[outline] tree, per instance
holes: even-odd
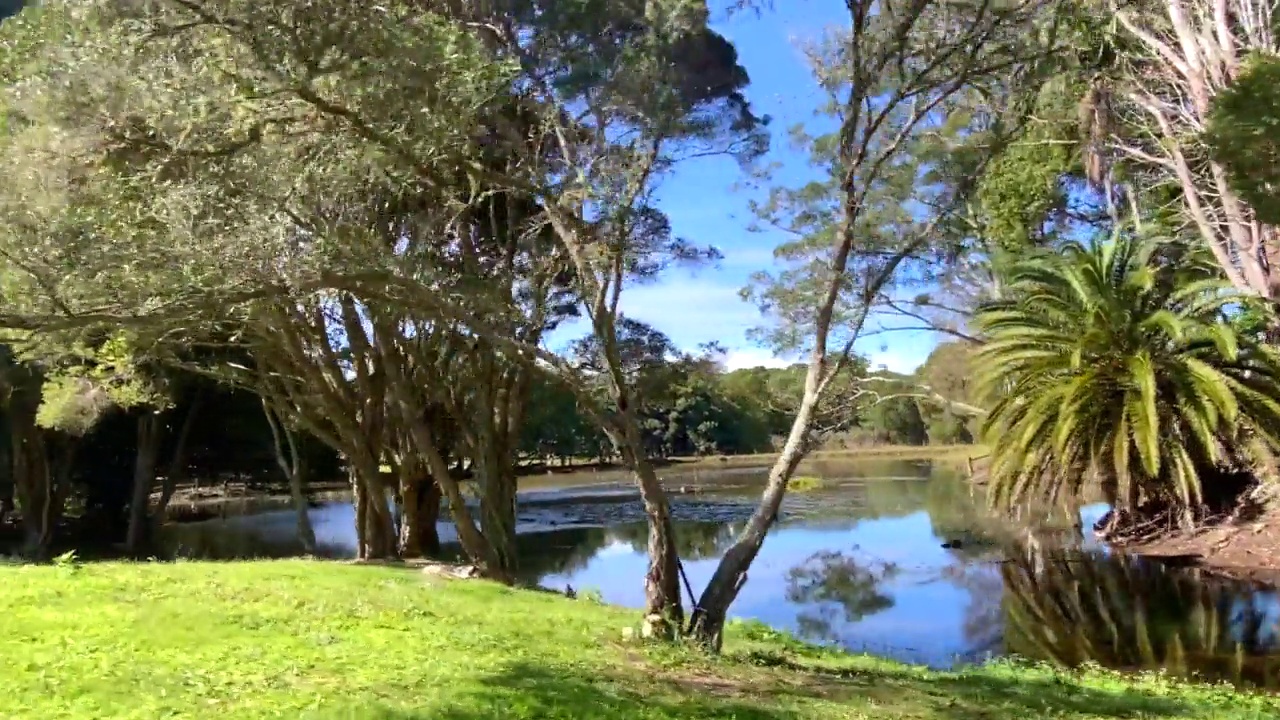
[[[1276,48],[1275,29],[1268,0],[1109,0],[1104,7],[1112,12],[1121,30],[1104,43],[1114,63],[1096,78],[1083,104],[1088,127],[1102,153],[1098,179],[1107,174],[1103,167],[1123,161],[1122,177],[1130,177],[1131,195],[1158,193],[1164,198],[1180,200],[1181,214],[1217,262],[1234,287],[1274,299],[1280,284],[1272,271],[1280,257],[1274,228],[1257,220],[1255,212],[1241,196],[1223,164],[1209,154],[1204,131],[1213,117],[1215,96],[1232,85],[1245,68],[1245,61],[1253,51],[1268,53]],[[1220,142],[1227,131],[1219,125],[1215,135]]]
[[[514,478],[502,457],[514,451],[525,364],[485,350],[458,317],[484,317],[494,332],[534,343],[554,314],[546,308],[558,255],[529,228],[528,193],[514,197],[488,175],[510,152],[487,153],[484,139],[514,106],[503,101],[515,67],[494,57],[473,34],[449,18],[408,3],[373,5],[167,1],[138,5],[52,3],[20,17],[13,44],[27,91],[22,138],[9,157],[29,175],[32,169],[81,189],[73,197],[27,197],[13,206],[40,208],[39,242],[5,248],[37,270],[52,265],[77,282],[40,286],[49,273],[30,273],[34,289],[52,306],[10,316],[14,328],[133,324],[155,336],[196,343],[231,340],[250,350],[251,364],[208,369],[263,394],[275,410],[344,455],[358,500],[363,556],[395,555],[395,534],[380,466],[397,443],[411,442],[447,494],[457,490],[444,459],[461,448],[473,454],[484,493],[482,513],[493,542],[475,527],[460,493],[449,502],[468,552],[499,574],[506,573],[514,524]],[[441,412],[464,416],[484,436],[437,438]],[[467,395],[440,381],[459,354],[483,360],[461,377]],[[427,322],[420,305],[451,301],[452,316]],[[74,221],[90,243],[69,243],[51,228]],[[65,128],[83,142],[68,149],[49,128]],[[84,167],[100,169],[88,180],[76,174]],[[63,43],[43,42],[63,29]]]
[[[1230,185],[1254,211],[1260,220],[1270,225],[1280,225],[1280,180],[1276,169],[1280,164],[1280,69],[1280,56],[1268,51],[1260,51],[1249,57],[1232,83],[1219,91],[1214,98],[1204,135],[1214,160],[1222,164]]]
[[[774,253],[793,267],[775,276],[760,275],[754,297],[779,320],[774,341],[809,353],[803,396],[760,503],[743,533],[726,553],[697,604],[691,628],[701,643],[718,648],[724,619],[779,510],[791,476],[810,448],[816,409],[846,364],[872,313],[897,283],[908,281],[911,267],[924,267],[947,256],[946,248],[930,247],[936,229],[962,208],[980,160],[955,178],[932,171],[947,164],[919,165],[907,159],[930,148],[965,148],[965,138],[992,118],[952,112],[963,99],[991,98],[1034,65],[1044,52],[1042,42],[1055,43],[1052,18],[1037,28],[1042,3],[940,2],[909,0],[905,2],[849,2],[850,25],[831,32],[810,53],[815,75],[831,100],[827,109],[839,130],[817,137],[796,131],[824,175],[802,188],[777,190],[761,211],[767,221],[795,237]]]
[[[871,405],[863,422],[864,426],[882,435],[883,441],[890,444],[923,445],[929,441],[928,431],[917,403],[913,398],[901,396],[891,396]]]
[[[521,445],[524,455],[546,459],[557,460],[568,467],[576,458],[591,458],[604,459],[609,451],[609,441],[581,408],[576,393],[558,379],[545,373],[539,373],[533,377]]]
[[[298,537],[305,553],[314,554],[316,550],[316,538],[308,513],[309,507],[305,493],[307,478],[307,470],[304,456],[299,450],[299,440],[294,429],[280,421],[278,412],[273,409],[269,402],[263,401],[263,411],[272,433],[272,447],[277,463],[288,483],[295,510]]]
[[[1222,279],[1208,253],[1158,240],[1123,236],[1116,240],[1069,247],[1065,252],[1028,259],[1012,268],[1007,300],[985,306],[978,317],[988,341],[976,354],[981,392],[993,399],[981,433],[990,446],[993,499],[1007,505],[1037,498],[1079,497],[1086,482],[1097,481],[1115,512],[1111,530],[1119,530],[1124,519],[1133,520],[1144,503],[1170,508],[1183,523],[1198,515],[1204,503],[1231,500],[1230,472],[1248,471],[1277,445],[1273,429],[1280,420],[1280,359],[1254,335],[1243,333],[1223,320],[1251,300]]]
[[[917,381],[923,388],[951,402],[946,403],[918,401],[920,412],[927,427],[930,444],[968,443],[973,441],[973,431],[968,427],[974,414],[959,411],[952,403],[958,402],[969,406],[976,401],[973,377],[975,369],[971,355],[977,350],[973,344],[962,341],[940,342],[916,373]]]
[[[530,154],[524,179],[542,201],[546,220],[570,258],[575,292],[597,342],[598,364],[612,406],[591,411],[635,475],[649,523],[649,568],[646,574],[646,628],[669,636],[682,620],[677,552],[667,499],[646,451],[640,409],[619,342],[623,330],[618,308],[625,283],[652,278],[673,263],[704,260],[709,250],[672,236],[668,220],[653,204],[657,180],[683,158],[712,153],[745,156],[759,151],[765,136],[740,91],[748,82],[731,43],[708,28],[706,7],[696,2],[670,0],[637,5],[593,2],[578,5],[527,3],[506,14],[485,14],[477,9],[469,20],[486,29],[486,38],[501,56],[518,59],[526,66],[524,106],[538,117],[539,136],[549,139]],[[591,386],[578,367],[544,354],[541,359],[576,388]],[[591,392],[579,392],[586,407],[596,405]]]

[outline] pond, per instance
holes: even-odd
[[[805,472],[825,479],[816,489],[791,493],[732,610],[735,617],[758,620],[812,641],[944,668],[1008,655],[1069,665],[1092,662],[1122,670],[1152,669],[1280,689],[1280,596],[1274,588],[1210,578],[1197,571],[1109,553],[1087,531],[1106,508],[1096,505],[1083,508],[1084,535],[1077,535],[1069,518],[1041,512],[1039,526],[1015,526],[986,512],[984,497],[954,470],[924,462],[895,461],[812,465]],[[599,485],[545,489],[521,494],[519,517],[521,574],[550,588],[599,593],[607,603],[641,605],[646,531],[639,500],[629,486]],[[679,547],[691,585],[699,591],[753,508],[764,476],[758,469],[666,477],[668,486],[688,491],[672,495]],[[167,541],[174,554],[214,558],[297,555],[292,512],[285,511],[167,527]],[[310,511],[323,555],[353,557],[355,545],[351,505],[333,502]],[[452,526],[441,523],[442,539],[453,537]]]

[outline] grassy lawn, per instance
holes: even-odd
[[[1280,701],[1217,687],[1189,686],[1154,678],[1130,681],[1102,673],[1077,674],[1004,666],[958,674],[937,673],[868,658],[814,652],[760,628],[737,626],[721,660],[623,641],[622,628],[636,619],[635,613],[578,600],[470,581],[429,580],[419,573],[399,569],[300,561],[246,563],[94,564],[78,567],[11,567],[0,569],[0,717],[17,719],[96,718],[315,718],[459,720],[538,718],[736,718],[740,720],[871,718],[929,720],[989,720],[1049,718],[1208,718],[1225,720],[1280,717]]]

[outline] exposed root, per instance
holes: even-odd
[[[1167,498],[1152,499],[1133,509],[1114,509],[1108,512],[1095,524],[1094,529],[1099,538],[1112,544],[1124,546],[1142,544],[1179,534],[1185,535],[1209,528],[1218,528],[1250,522],[1263,514],[1275,496],[1275,484],[1260,482],[1252,473],[1241,471],[1222,471],[1202,479],[1203,502],[1197,507],[1188,509]]]

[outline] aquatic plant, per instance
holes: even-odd
[[[792,492],[807,492],[817,490],[827,486],[827,481],[813,476],[798,476],[792,478],[788,485],[788,489]]]

